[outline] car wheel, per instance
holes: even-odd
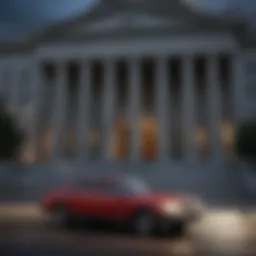
[[[50,210],[49,218],[50,224],[51,225],[54,227],[67,227],[67,226],[69,223],[70,216],[68,210],[66,206],[59,205],[54,207]]]
[[[173,221],[170,228],[170,233],[172,236],[179,237],[183,237],[186,233],[186,225],[185,221]]]
[[[132,226],[135,233],[140,236],[148,236],[152,235],[155,229],[155,219],[154,214],[147,210],[142,210],[144,211],[138,211],[135,215],[133,221]]]

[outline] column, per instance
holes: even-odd
[[[53,116],[54,128],[54,132],[53,153],[55,158],[57,158],[61,157],[61,151],[63,139],[63,133],[65,128],[66,122],[66,118],[67,96],[67,89],[66,64],[67,63],[59,61],[61,62],[56,63],[57,74],[56,83],[56,103],[54,112]]]
[[[33,152],[35,162],[38,156],[39,142],[39,140],[38,127],[40,115],[41,91],[43,85],[42,83],[42,79],[40,67],[40,62],[36,59],[32,61],[31,70],[33,71],[31,72],[32,76],[29,80],[30,86],[30,97],[29,95],[30,106],[27,108],[30,108],[29,118],[31,123],[29,126],[30,128],[28,132],[31,136],[29,145],[30,143],[29,149],[30,147]]]
[[[157,96],[156,97],[158,121],[158,156],[159,160],[166,160],[168,159],[170,142],[171,144],[169,133],[170,135],[170,124],[169,126],[170,114],[168,117],[168,113],[170,110],[169,105],[170,107],[169,100],[170,100],[168,96],[169,95],[168,90],[168,59],[164,57],[158,57],[156,65],[156,92]]]
[[[183,77],[182,92],[182,97],[183,119],[183,134],[182,138],[183,148],[185,152],[185,157],[188,162],[194,162],[197,158],[198,152],[197,154],[196,139],[196,123],[195,100],[195,93],[194,82],[195,84],[194,70],[193,66],[194,64],[193,60],[194,60],[192,55],[185,55],[183,58],[183,72],[182,79]]]
[[[89,152],[88,136],[90,124],[90,111],[92,94],[91,87],[91,69],[90,62],[86,60],[81,62],[81,73],[79,86],[78,119],[77,118],[78,124],[78,153],[79,159],[84,159],[88,160]]]
[[[140,90],[141,83],[140,64],[139,59],[135,58],[129,61],[129,75],[130,79],[129,90],[129,97],[128,102],[129,100],[128,111],[128,122],[130,126],[130,135],[129,139],[130,151],[130,157],[131,161],[138,161],[140,158],[140,147],[141,143],[139,121],[140,123],[139,117],[140,119],[140,104],[141,88]]]
[[[5,104],[6,99],[7,83],[6,75],[7,71],[6,73],[7,68],[2,64],[1,66],[0,64],[0,99],[1,101],[0,104],[6,105]]]
[[[17,109],[18,105],[19,91],[20,87],[19,89],[20,84],[21,72],[17,66],[15,65],[14,65],[11,70],[10,82],[10,86],[9,90],[10,90],[9,107],[11,113],[14,114]]]
[[[2,100],[5,107],[8,108],[8,101],[10,94],[10,81],[11,83],[10,74],[10,68],[8,66],[4,66],[4,64],[1,69],[1,100]]]
[[[234,119],[235,125],[238,125],[239,121],[243,118],[245,111],[246,113],[245,105],[246,107],[245,100],[245,95],[243,90],[245,85],[244,74],[244,63],[245,63],[242,55],[243,53],[238,52],[237,54],[233,54],[231,68],[231,82],[232,88],[231,93],[233,94],[232,97],[232,102],[234,114]]]
[[[217,55],[210,55],[208,58],[208,64],[207,71],[208,75],[207,80],[207,97],[209,116],[208,114],[209,120],[209,136],[211,144],[211,157],[212,161],[219,161],[222,155],[221,134],[220,128],[221,122],[221,108],[220,87],[218,73],[218,61]]]
[[[110,59],[106,59],[104,62],[104,72],[103,95],[103,99],[102,124],[103,129],[102,132],[102,146],[103,158],[106,160],[111,158],[112,157],[111,146],[115,117],[115,98],[116,100],[115,94],[116,90],[115,67],[115,61]]]
[[[3,85],[4,81],[3,81],[5,69],[3,65],[0,65],[0,99],[2,99],[3,95],[4,83]]]

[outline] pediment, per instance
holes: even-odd
[[[205,19],[205,16],[200,17],[180,3],[180,0],[149,0],[145,1],[119,0],[101,0],[96,3],[91,10],[69,20],[54,24],[51,29],[49,27],[44,30],[29,36],[29,40],[42,41],[40,40],[50,41],[73,40],[98,39],[102,36],[104,37],[109,36],[136,35],[142,32],[150,32],[152,28],[152,34],[161,29],[161,32],[168,31],[169,34],[172,30],[175,32],[180,31],[188,31],[207,26],[208,23],[210,28],[214,27],[213,19]],[[219,23],[216,26],[217,29],[225,23]]]
[[[180,20],[168,18],[159,17],[147,14],[128,12],[124,12],[126,13],[121,13],[113,15],[109,17],[102,18],[96,21],[90,22],[86,24],[80,24],[82,25],[77,24],[72,30],[73,33],[99,33],[109,31],[121,30],[131,28],[136,29],[150,29],[175,27],[184,25],[184,23]]]

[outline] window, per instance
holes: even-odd
[[[135,195],[144,194],[149,192],[149,188],[142,182],[136,179],[131,179],[133,178],[129,179],[126,179],[122,181],[119,183],[108,184],[104,184],[102,187],[102,191],[107,194],[116,195]]]
[[[131,194],[131,191],[127,188],[126,187],[121,185],[121,184],[117,185],[112,185],[102,186],[101,190],[104,194],[116,196],[129,195]]]
[[[75,183],[75,187],[79,190],[87,190],[95,188],[96,186],[95,182],[91,180],[80,180]]]
[[[130,178],[132,179],[127,179],[124,185],[130,192],[131,190],[131,193],[136,194],[143,194],[148,193],[150,189],[149,188],[147,185],[140,181],[141,180]]]

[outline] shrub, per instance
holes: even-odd
[[[21,147],[23,140],[23,135],[21,131],[15,121],[11,116],[6,110],[4,106],[2,101],[0,99],[0,159],[1,161],[5,161],[14,160],[17,156]]]
[[[238,156],[239,156],[244,159],[256,161],[256,120],[249,120],[240,125],[240,126],[237,131],[236,138],[236,147]]]

